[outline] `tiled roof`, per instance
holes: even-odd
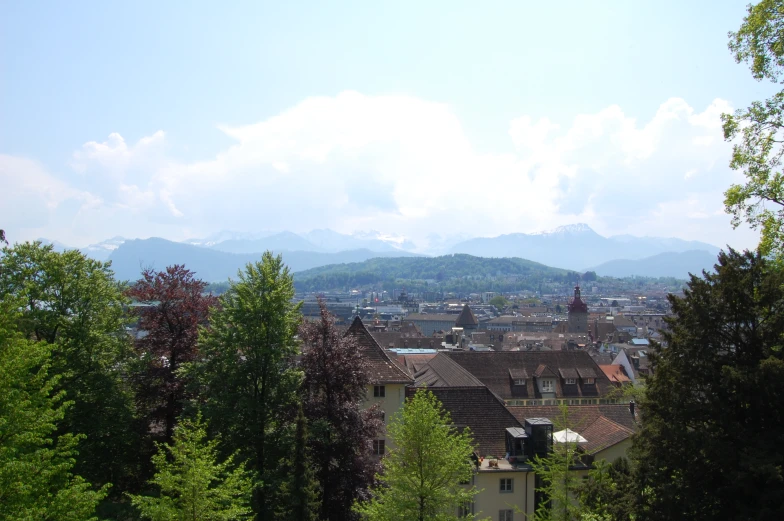
[[[630,412],[628,404],[607,404],[605,405],[581,405],[568,407],[569,425],[565,426],[558,425],[559,428],[566,428],[567,426],[580,433],[596,421],[599,417],[603,416],[624,427],[631,430],[636,429],[636,423]],[[560,417],[560,406],[552,406],[508,406],[507,408],[522,424],[527,418],[542,417],[549,418],[555,425]]]
[[[510,368],[509,371],[510,377],[513,379],[526,379],[528,378],[528,374],[525,368]]]
[[[413,378],[408,373],[392,356],[379,345],[364,325],[359,317],[356,317],[346,333],[346,335],[352,335],[369,363],[369,369],[372,383],[399,383],[408,384],[413,382]]]
[[[559,369],[560,376],[565,379],[567,378],[578,379],[578,373],[576,368],[568,367],[563,367]]]
[[[451,359],[444,353],[439,353],[434,357],[418,372],[414,375],[415,379],[415,385],[419,387],[423,386],[434,387],[485,387],[485,385],[465,369]]]
[[[455,327],[476,327],[479,323],[476,317],[471,309],[468,304],[465,304],[460,314],[457,318],[455,322]]]
[[[604,416],[599,416],[592,424],[580,431],[580,433],[587,441],[583,446],[587,453],[594,453],[617,444],[627,439],[634,434],[634,431],[615,422]]]
[[[562,381],[558,374],[559,369],[583,371],[587,374],[592,369],[595,375],[595,384],[584,384],[581,379],[567,395],[577,397],[601,397],[614,388],[611,383],[586,351],[572,350],[568,351],[513,351],[491,352],[471,352],[467,351],[443,353],[465,369],[504,400],[519,398],[542,398],[535,378],[547,376],[556,379],[556,397],[564,396]],[[509,369],[516,370],[525,369],[527,373],[535,377],[527,381],[525,386],[514,386],[510,376]]]
[[[622,365],[608,364],[604,365],[599,365],[600,368],[605,374],[611,382],[616,383],[629,383],[631,382],[630,378],[626,375],[625,371]]]
[[[408,372],[412,375],[422,369],[437,354],[406,354],[406,355],[397,355],[397,361],[408,370]]]
[[[453,423],[458,428],[468,427],[471,431],[477,452],[483,456],[491,455],[502,458],[506,452],[505,445],[505,437],[506,429],[510,427],[522,427],[521,423],[507,410],[499,399],[485,387],[454,388],[435,387],[429,389],[441,402],[450,415]],[[406,391],[408,397],[413,396],[417,389],[409,386]]]

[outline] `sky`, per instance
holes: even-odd
[[[79,247],[112,237],[188,239],[222,231],[288,230],[298,232],[327,228],[346,233],[367,229],[407,237],[423,249],[438,236],[484,236],[544,230],[571,223],[586,223],[603,235],[625,234],[683,238],[742,248],[755,246],[758,235],[744,226],[734,231],[723,205],[723,191],[744,177],[728,168],[731,144],[723,141],[720,116],[773,94],[773,86],[753,80],[745,64],[736,64],[727,48],[727,33],[740,27],[747,0],[555,2],[364,1],[352,2],[177,2],[16,2],[0,0],[0,225],[12,242],[43,237]]]

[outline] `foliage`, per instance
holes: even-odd
[[[160,495],[155,497],[136,495],[131,496],[132,502],[144,518],[156,521],[231,521],[249,518],[252,512],[250,505],[252,481],[243,464],[234,465],[234,455],[219,464],[217,453],[217,440],[207,441],[205,428],[200,415],[193,421],[184,418],[175,429],[172,445],[160,444],[158,452],[152,459],[156,472],[150,483],[160,490]]]
[[[730,164],[731,168],[742,171],[746,178],[746,183],[733,185],[725,193],[725,207],[733,216],[733,225],[737,226],[745,220],[752,228],[761,230],[760,250],[764,254],[784,255],[784,177],[781,170],[781,159],[784,152],[784,91],[780,91],[764,102],[754,101],[749,108],[722,115],[724,136],[727,141],[734,141],[733,152]],[[747,62],[754,78],[779,83],[784,65],[784,2],[780,0],[762,0],[755,5],[749,5],[747,15],[738,31],[730,33],[729,47],[737,62]]]
[[[563,443],[553,443],[553,450],[546,457],[536,456],[529,462],[536,476],[536,493],[543,498],[538,504],[533,518],[537,521],[572,521],[580,518],[581,510],[580,505],[574,499],[580,484],[580,479],[573,470],[574,466],[581,465],[577,443],[571,441],[567,438]],[[556,432],[572,426],[569,420],[568,407],[562,403],[559,407],[559,417],[553,422]]]
[[[692,277],[682,297],[669,297],[676,318],[667,320],[671,330],[663,332],[668,347],[655,349],[650,355],[654,370],[646,380],[646,393],[641,405],[644,416],[641,432],[634,438],[632,455],[637,467],[637,489],[644,491],[637,509],[639,519],[782,519],[784,515],[784,451],[784,418],[782,414],[784,370],[782,335],[784,328],[784,273],[758,254],[731,251],[719,255],[716,272]]]
[[[200,383],[204,412],[212,428],[223,437],[226,449],[232,452],[237,449],[260,480],[254,488],[254,509],[260,520],[271,517],[271,500],[282,479],[282,471],[277,464],[290,447],[290,430],[297,401],[296,392],[301,382],[301,373],[294,369],[294,357],[299,353],[295,336],[300,319],[299,306],[292,303],[294,292],[292,278],[281,257],[265,252],[261,261],[247,266],[227,292],[220,297],[220,307],[210,317],[210,329],[203,329],[199,342],[203,357],[186,370]]]
[[[276,519],[283,521],[317,521],[321,503],[319,485],[315,475],[311,453],[308,445],[309,437],[306,420],[301,403],[298,410],[294,448],[293,455],[282,464],[290,470],[288,478],[280,487],[280,498],[276,512]]]
[[[6,238],[5,231],[2,229],[0,229],[0,243],[2,243],[8,245],[8,242]]]
[[[106,494],[108,486],[96,491],[83,479],[71,473],[79,437],[68,433],[56,435],[56,426],[63,418],[72,402],[64,401],[64,391],[56,391],[57,377],[48,375],[52,347],[44,342],[31,342],[15,329],[15,310],[19,302],[1,301],[0,306],[0,521],[28,521],[46,520],[81,521],[95,519],[94,512],[97,504]]]
[[[393,443],[393,447],[384,459],[384,474],[379,478],[383,483],[375,488],[371,500],[357,504],[356,509],[366,520],[377,521],[444,521],[462,519],[474,519],[473,514],[463,518],[457,516],[459,507],[469,503],[478,492],[475,488],[460,484],[471,480],[474,471],[471,457],[473,452],[471,435],[468,429],[459,432],[452,424],[450,416],[435,396],[425,389],[419,389],[413,398],[407,402],[388,427],[389,436]]]
[[[37,242],[5,247],[0,262],[0,299],[15,298],[22,303],[17,325],[26,337],[50,344],[52,352],[50,372],[58,377],[56,390],[65,390],[73,406],[67,409],[59,426],[61,431],[87,435],[80,438],[76,472],[94,483],[113,483],[121,487],[133,476],[137,463],[136,437],[132,428],[134,414],[131,395],[122,376],[130,353],[128,336],[125,331],[126,320],[123,287],[114,280],[109,264],[94,260],[73,249],[58,254],[50,247]]]
[[[499,310],[505,309],[510,303],[507,299],[500,295],[497,295],[491,299],[489,303],[494,306]]]
[[[586,272],[582,274],[581,279],[582,280],[587,282],[596,281],[598,277],[595,271],[586,271]]]
[[[605,461],[595,461],[593,469],[590,470],[588,479],[579,487],[579,497],[584,513],[589,512],[600,519],[608,521],[628,521],[635,518],[632,511],[637,496],[631,468],[627,459],[619,458],[611,464]],[[585,516],[580,520],[585,521]]]
[[[364,410],[363,403],[368,387],[371,383],[366,361],[353,336],[342,336],[334,326],[334,319],[328,312],[323,302],[319,302],[322,318],[316,322],[303,322],[299,329],[305,352],[302,358],[301,366],[305,374],[303,389],[303,405],[313,433],[310,444],[313,461],[322,490],[321,518],[325,520],[339,520],[353,517],[352,506],[357,499],[366,499],[375,475],[379,468],[371,452],[372,442],[381,429],[381,411],[376,409]]]
[[[173,265],[160,272],[148,269],[143,272],[142,278],[128,289],[127,295],[142,305],[133,308],[138,319],[138,328],[147,334],[135,342],[144,369],[135,374],[137,402],[141,402],[147,424],[163,426],[164,441],[170,442],[176,418],[181,414],[186,397],[183,382],[177,371],[182,363],[193,361],[197,355],[198,326],[206,324],[210,308],[217,305],[217,297],[202,294],[207,284],[196,278],[193,273],[181,265]]]

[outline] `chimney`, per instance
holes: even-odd
[[[629,403],[629,410],[633,418],[635,417],[635,404],[634,400],[631,400]]]

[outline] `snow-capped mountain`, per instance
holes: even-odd
[[[240,232],[228,230],[223,230],[203,238],[193,238],[182,241],[183,243],[197,246],[210,247],[225,241],[239,241],[250,240],[248,241],[258,240],[275,234],[276,232],[268,230],[264,230],[255,232]]]
[[[97,260],[107,261],[111,253],[124,243],[127,239],[117,236],[112,238],[93,244],[87,246],[80,249],[84,254]]]

